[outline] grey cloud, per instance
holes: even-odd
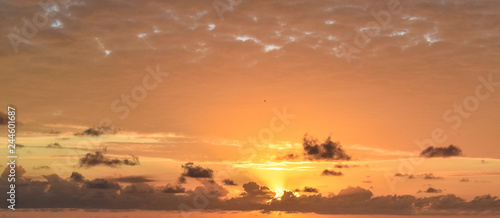
[[[81,167],[91,167],[99,165],[103,165],[107,166],[116,167],[122,165],[128,165],[132,166],[140,164],[139,163],[138,157],[132,156],[132,159],[126,159],[112,158],[107,157],[101,152],[97,151],[94,153],[88,153],[84,156],[79,159],[80,168]]]
[[[116,182],[131,183],[139,183],[150,182],[155,181],[143,176],[124,176],[126,177],[113,178],[109,180]]]
[[[169,193],[173,194],[178,193],[183,193],[187,190],[186,189],[178,185],[174,185],[168,184],[163,191],[165,193]]]
[[[119,184],[103,179],[98,178],[90,181],[87,181],[84,183],[86,187],[90,188],[99,189],[114,189],[118,190],[121,189],[119,185]]]
[[[243,188],[247,195],[250,196],[272,196],[273,193],[268,187],[259,185],[255,182],[250,182],[243,184]]]
[[[222,181],[224,185],[233,186],[237,186],[237,185],[233,180],[229,179],[225,179]]]
[[[342,176],[343,174],[343,173],[339,171],[337,173],[337,171],[325,169],[322,173],[321,175],[324,176]]]
[[[444,192],[440,189],[438,189],[431,187],[429,187],[429,188],[423,191],[418,191],[418,193],[424,192],[425,193],[440,193]]]
[[[53,143],[50,143],[45,147],[50,148],[62,148],[62,146],[57,142]]]
[[[453,145],[449,145],[448,147],[435,147],[431,146],[424,150],[420,153],[420,156],[428,158],[441,157],[446,157],[461,156],[462,154],[462,150],[459,148]]]
[[[478,196],[469,202],[454,195],[443,195],[421,198],[409,195],[373,196],[371,191],[358,187],[350,187],[343,189],[336,195],[326,197],[319,194],[295,196],[292,192],[286,191],[280,200],[273,199],[274,193],[268,187],[252,182],[243,184],[244,195],[225,199],[218,197],[226,195],[227,191],[210,179],[202,178],[203,186],[196,187],[194,191],[189,191],[177,185],[167,185],[167,187],[157,187],[142,183],[135,183],[122,188],[119,184],[103,179],[95,179],[81,183],[74,180],[83,180],[83,176],[76,172],[69,178],[65,179],[55,174],[44,176],[44,180],[40,181],[30,179],[23,176],[26,172],[20,165],[16,169],[19,174],[16,190],[19,208],[53,208],[56,204],[58,208],[105,209],[167,210],[178,211],[181,204],[192,205],[193,200],[200,199],[200,193],[209,199],[209,203],[205,209],[210,210],[250,210],[296,212],[306,212],[322,214],[380,214],[417,215],[421,214],[430,215],[434,214],[443,215],[470,214],[470,215],[489,214],[496,215],[500,214],[500,201],[499,197],[488,195]],[[0,179],[0,192],[7,192],[7,178],[9,168],[7,167]],[[177,194],[165,194],[165,192]]]
[[[104,126],[100,126],[96,128],[90,128],[86,129],[81,132],[74,133],[75,136],[92,136],[96,137],[100,136],[104,134],[113,134],[117,133],[117,130],[113,129],[112,127]]]
[[[85,180],[83,175],[77,172],[72,172],[71,177],[70,175],[70,180],[77,182],[84,182]]]
[[[183,177],[200,178],[213,178],[213,170],[212,170],[208,168],[204,168],[200,166],[194,165],[194,163],[190,162],[187,163],[181,166],[182,167],[184,171],[182,175]]]
[[[422,175],[424,179],[443,179],[443,177],[436,176],[432,173],[427,173]]]
[[[51,167],[44,165],[40,165],[42,166],[36,166],[32,168],[35,170],[49,170],[50,168]]]
[[[300,192],[313,193],[317,193],[320,191],[316,188],[305,186],[304,189],[300,190],[302,189],[296,189],[295,192]]]
[[[351,158],[343,149],[339,142],[333,142],[329,136],[325,141],[326,142],[321,143],[315,138],[307,134],[303,137],[303,147],[306,157],[310,159],[317,160],[350,160]]]

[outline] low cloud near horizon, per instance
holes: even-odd
[[[341,190],[336,194],[327,197],[317,193],[317,189],[306,186],[302,192],[312,194],[304,194],[298,197],[289,191],[285,191],[280,201],[274,198],[276,193],[267,187],[259,185],[255,182],[248,182],[243,185],[243,193],[240,197],[225,198],[227,191],[207,178],[200,180],[202,184],[193,190],[188,190],[178,185],[154,186],[138,181],[128,185],[121,185],[110,180],[102,178],[87,180],[79,172],[74,172],[70,178],[63,178],[56,174],[46,175],[43,180],[34,180],[24,177],[26,171],[22,166],[18,166],[16,170],[18,174],[18,181],[17,196],[18,208],[51,208],[55,205],[59,208],[127,209],[158,210],[179,210],[179,206],[194,209],[193,203],[197,199],[206,199],[209,203],[203,209],[232,210],[246,211],[251,210],[301,212],[307,212],[323,214],[337,214],[341,213],[360,214],[405,214],[409,215],[422,214],[432,214],[451,215],[464,213],[471,214],[500,214],[500,199],[496,196],[487,195],[477,196],[470,202],[451,194],[420,198],[410,195],[398,195],[376,196],[369,190],[359,187],[349,187]],[[5,168],[0,179],[1,191],[6,191],[6,184],[9,168]],[[426,189],[426,193],[439,193],[440,189]]]

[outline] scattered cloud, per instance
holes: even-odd
[[[102,189],[114,189],[119,190],[121,189],[119,184],[109,181],[105,179],[98,178],[90,181],[86,181],[84,184],[87,188]]]
[[[444,192],[440,189],[437,189],[430,187],[426,190],[422,191],[418,191],[418,193],[423,193],[421,192],[426,193],[440,193]]]
[[[243,188],[247,196],[273,196],[274,192],[270,191],[272,190],[266,186],[261,186],[257,184],[258,183],[251,181],[253,182],[250,182],[243,184]]]
[[[225,179],[222,181],[224,185],[231,186],[237,186],[237,185],[233,180],[229,179]]]
[[[361,200],[366,199],[366,200],[370,199],[373,195],[374,194],[370,191],[362,188],[358,186],[357,187],[353,187],[349,186],[348,188],[340,190],[340,191],[338,194],[338,196],[349,197],[353,197],[359,200]]]
[[[178,183],[181,184],[187,183],[186,182],[186,178],[184,176],[180,176],[178,179]]]
[[[463,178],[458,181],[460,182],[469,182],[469,179],[467,178]]]
[[[68,208],[123,209],[160,210],[170,211],[179,210],[179,205],[186,202],[191,202],[205,198],[211,201],[205,209],[212,210],[232,210],[251,211],[255,210],[270,211],[299,212],[325,214],[386,214],[409,215],[446,215],[467,214],[471,215],[500,214],[500,198],[489,195],[476,196],[472,201],[467,201],[452,194],[420,198],[410,195],[398,195],[376,196],[369,190],[359,187],[348,187],[328,197],[317,194],[299,196],[290,191],[284,191],[280,199],[274,198],[277,194],[267,187],[253,182],[243,184],[244,193],[240,196],[229,198],[218,198],[227,194],[227,190],[216,184],[213,180],[204,178],[200,179],[203,185],[197,187],[192,191],[177,185],[169,185],[165,187],[148,185],[147,183],[136,183],[122,187],[117,183],[101,178],[90,180],[84,180],[84,176],[77,172],[72,173],[70,178],[63,178],[56,174],[47,175],[41,180],[33,180],[24,176],[26,171],[20,164],[16,168],[17,179],[15,183],[23,185],[16,186],[16,198],[31,200],[23,202],[23,208],[52,208],[56,205],[61,208]],[[0,192],[7,192],[7,178],[11,167],[6,167],[0,178]],[[428,189],[424,192],[438,194],[440,189]],[[314,188],[305,187],[304,190],[314,191]]]
[[[350,166],[341,164],[337,164],[333,167],[338,168],[350,168],[348,167]]]
[[[86,129],[81,132],[74,133],[75,136],[93,136],[97,137],[104,134],[113,134],[117,133],[117,130],[113,129],[112,127],[104,126],[100,126],[96,128],[90,128]]]
[[[128,165],[132,166],[140,164],[139,163],[138,157],[132,156],[132,159],[127,159],[111,158],[104,156],[104,154],[98,151],[94,152],[96,153],[88,153],[84,156],[80,158],[79,163],[80,163],[80,167],[84,166],[85,167],[91,167],[101,165],[116,167],[122,165]]]
[[[81,174],[77,172],[72,172],[71,177],[70,175],[70,180],[75,182],[79,182],[80,183],[85,181],[84,176]]]
[[[303,138],[303,147],[305,156],[309,159],[314,160],[350,160],[351,158],[343,149],[339,142],[333,142],[329,136],[325,141],[326,142],[321,143],[315,138],[307,134]]]
[[[45,165],[40,165],[42,166],[36,166],[32,168],[35,170],[50,170],[50,167]]]
[[[163,191],[163,193],[174,193],[172,194],[179,193],[184,193],[186,191],[185,188],[184,188],[179,185],[174,185],[168,184]]]
[[[322,173],[321,175],[324,176],[342,176],[343,174],[343,173],[339,171],[339,172],[332,170],[325,169]]]
[[[422,175],[424,179],[443,179],[443,177],[440,177],[436,176],[432,173],[427,173]]]
[[[288,154],[281,156],[279,156],[275,159],[280,160],[292,160],[299,159],[301,156],[297,154],[292,153],[288,153]]]
[[[126,177],[122,177],[110,179],[110,180],[115,182],[130,183],[139,183],[150,182],[155,181],[143,176],[124,176]]]
[[[428,158],[441,157],[446,157],[461,156],[462,154],[462,150],[459,148],[453,145],[451,145],[447,147],[435,147],[431,146],[424,150],[420,153],[420,156]]]
[[[442,177],[436,176],[432,173],[427,173],[415,175],[411,174],[405,174],[397,173],[393,176],[398,177],[408,177],[406,178],[411,179],[420,178],[429,180],[436,179],[445,179]]]
[[[304,189],[300,190],[302,189],[296,189],[295,192],[299,192],[314,193],[319,193],[319,190],[316,188],[305,186]]]
[[[184,170],[182,177],[201,178],[213,178],[213,170],[208,168],[204,168],[201,166],[195,166],[194,163],[190,162],[187,163],[181,166]]]
[[[57,142],[53,143],[50,143],[45,147],[50,148],[62,148],[62,146]]]

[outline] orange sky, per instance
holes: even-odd
[[[26,147],[18,148],[19,162],[26,170],[26,179],[45,181],[44,175],[55,174],[67,179],[74,172],[79,172],[87,179],[104,178],[114,182],[119,177],[134,176],[148,179],[146,184],[157,187],[176,183],[183,170],[180,165],[190,162],[214,171],[213,178],[218,184],[227,177],[239,185],[223,187],[229,193],[224,199],[236,198],[247,191],[241,185],[254,181],[275,191],[279,189],[293,190],[314,187],[324,196],[335,195],[349,186],[358,186],[380,196],[397,194],[428,198],[440,194],[422,192],[433,186],[444,194],[454,194],[469,201],[480,195],[499,195],[500,160],[498,127],[500,123],[500,76],[498,69],[500,27],[499,4],[495,2],[447,1],[400,1],[400,11],[391,11],[388,1],[256,1],[236,2],[232,11],[219,12],[211,2],[185,1],[107,2],[89,0],[85,1],[64,1],[44,9],[29,1],[0,1],[3,16],[0,34],[6,36],[0,43],[0,75],[3,82],[0,88],[0,112],[5,113],[8,105],[14,105],[18,113],[17,142]],[[302,139],[306,133],[318,138],[320,144],[330,135],[352,159],[348,160],[329,158],[312,159],[303,146]],[[80,167],[80,157],[100,150],[106,157],[122,159],[138,156],[140,165],[111,167],[103,165]],[[23,17],[31,18],[39,11],[49,19],[27,41],[16,45],[11,42],[17,28],[23,28]],[[419,158],[420,152],[429,146],[446,147],[452,144],[461,149],[462,154],[447,158]],[[112,125],[115,132],[106,132],[98,137],[74,135],[90,128],[103,126]],[[377,31],[371,26],[385,12],[391,19]],[[194,191],[204,180],[190,179],[181,186]],[[343,172],[343,176],[321,176],[324,169]],[[359,35],[371,32],[369,40],[359,47]],[[356,54],[347,59],[346,46],[354,48]],[[61,148],[47,148],[48,143],[60,143]],[[339,163],[350,166],[346,168],[334,168]],[[286,159],[287,154],[295,154],[298,158]],[[7,133],[6,125],[1,125],[1,132]],[[132,183],[118,182],[124,188]],[[436,178],[424,178],[432,173]],[[0,139],[7,140],[6,133]]]

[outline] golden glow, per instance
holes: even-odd
[[[278,200],[282,200],[281,199],[285,192],[292,192],[294,196],[299,197],[300,197],[300,194],[299,193],[290,191],[286,189],[278,188],[276,189],[271,189],[271,190],[276,193],[275,194],[274,199]],[[273,200],[272,198],[270,201],[267,202],[269,202]]]
[[[274,192],[276,193],[274,197],[276,199],[281,200],[281,198],[284,194],[284,190],[283,190],[280,188],[276,189]]]

